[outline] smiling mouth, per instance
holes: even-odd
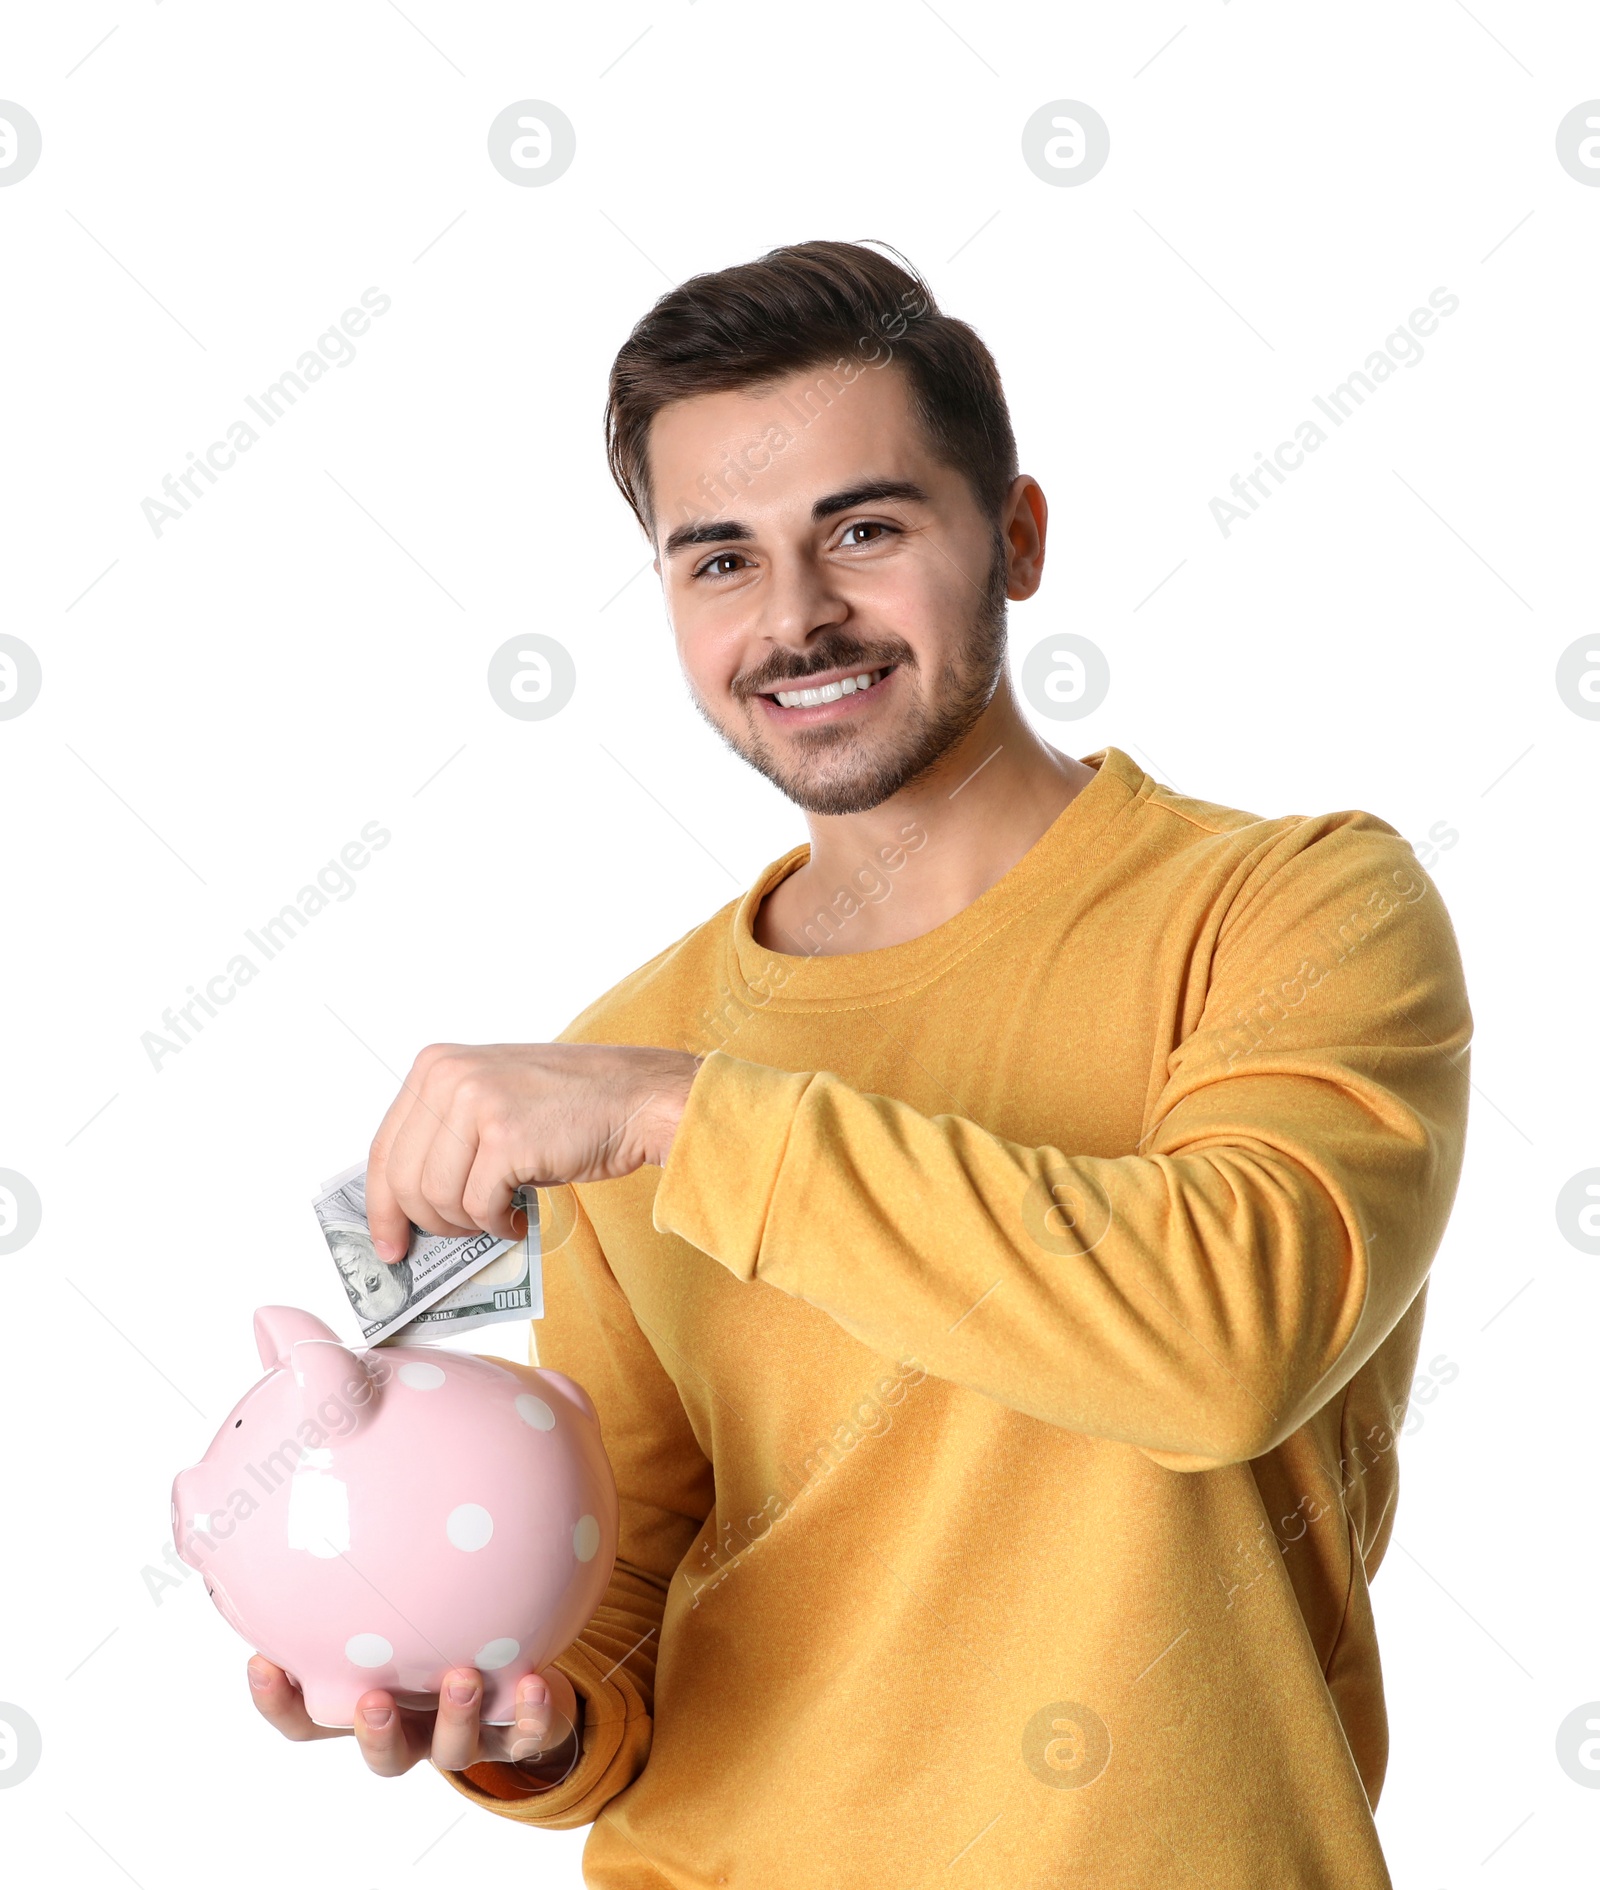
[[[802,683],[795,687],[765,692],[761,692],[763,700],[785,710],[808,709],[827,706],[849,698],[871,692],[891,674],[895,665],[860,671],[819,684]]]

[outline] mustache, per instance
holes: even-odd
[[[872,644],[843,640],[816,644],[802,665],[787,653],[777,653],[747,675],[734,678],[729,690],[737,701],[804,684],[810,677],[830,671],[860,672],[916,666],[916,658],[909,645],[896,638]]]

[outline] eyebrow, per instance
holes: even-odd
[[[928,493],[914,481],[895,479],[875,479],[865,481],[820,498],[813,503],[811,514],[813,521],[818,522],[863,505],[888,500],[928,503]],[[669,557],[682,549],[709,544],[747,542],[755,536],[750,527],[737,519],[693,523],[678,527],[665,540],[664,551]]]
[[[921,486],[910,480],[878,479],[863,482],[817,500],[812,507],[812,520],[819,521],[862,505],[884,500],[898,500],[927,503],[928,495]]]

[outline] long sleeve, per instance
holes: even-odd
[[[1420,1289],[1448,1218],[1463,1157],[1472,1023],[1455,935],[1438,893],[1394,831],[1373,823],[1287,844],[1195,930],[1190,969],[1202,992],[1197,1015],[1158,1060],[1137,1151],[1109,1157],[1005,1140],[973,1121],[853,1089],[828,1072],[787,1072],[718,1051],[700,1069],[655,1197],[655,1227],[689,1241],[743,1280],[760,1280],[820,1308],[861,1342],[1056,1426],[1131,1443],[1171,1469],[1199,1469],[1264,1455],[1337,1394],[1394,1327]],[[1040,1046],[1049,1041],[1050,1018],[1036,1018]],[[1139,977],[1135,961],[1111,974]]]
[[[538,1326],[539,1363],[573,1377],[593,1399],[619,1492],[620,1522],[617,1560],[605,1597],[577,1639],[551,1663],[565,1674],[580,1697],[583,1717],[579,1762],[561,1783],[528,1796],[514,1795],[519,1775],[507,1765],[487,1763],[445,1775],[453,1785],[486,1808],[519,1821],[556,1829],[590,1824],[644,1767],[651,1741],[656,1658],[668,1584],[713,1504],[712,1473],[694,1437],[675,1386],[639,1326],[609,1266],[575,1189],[538,1192],[547,1317]]]

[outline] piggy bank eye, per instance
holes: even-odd
[[[242,1417],[236,1421],[235,1428],[238,1428],[242,1426]]]

